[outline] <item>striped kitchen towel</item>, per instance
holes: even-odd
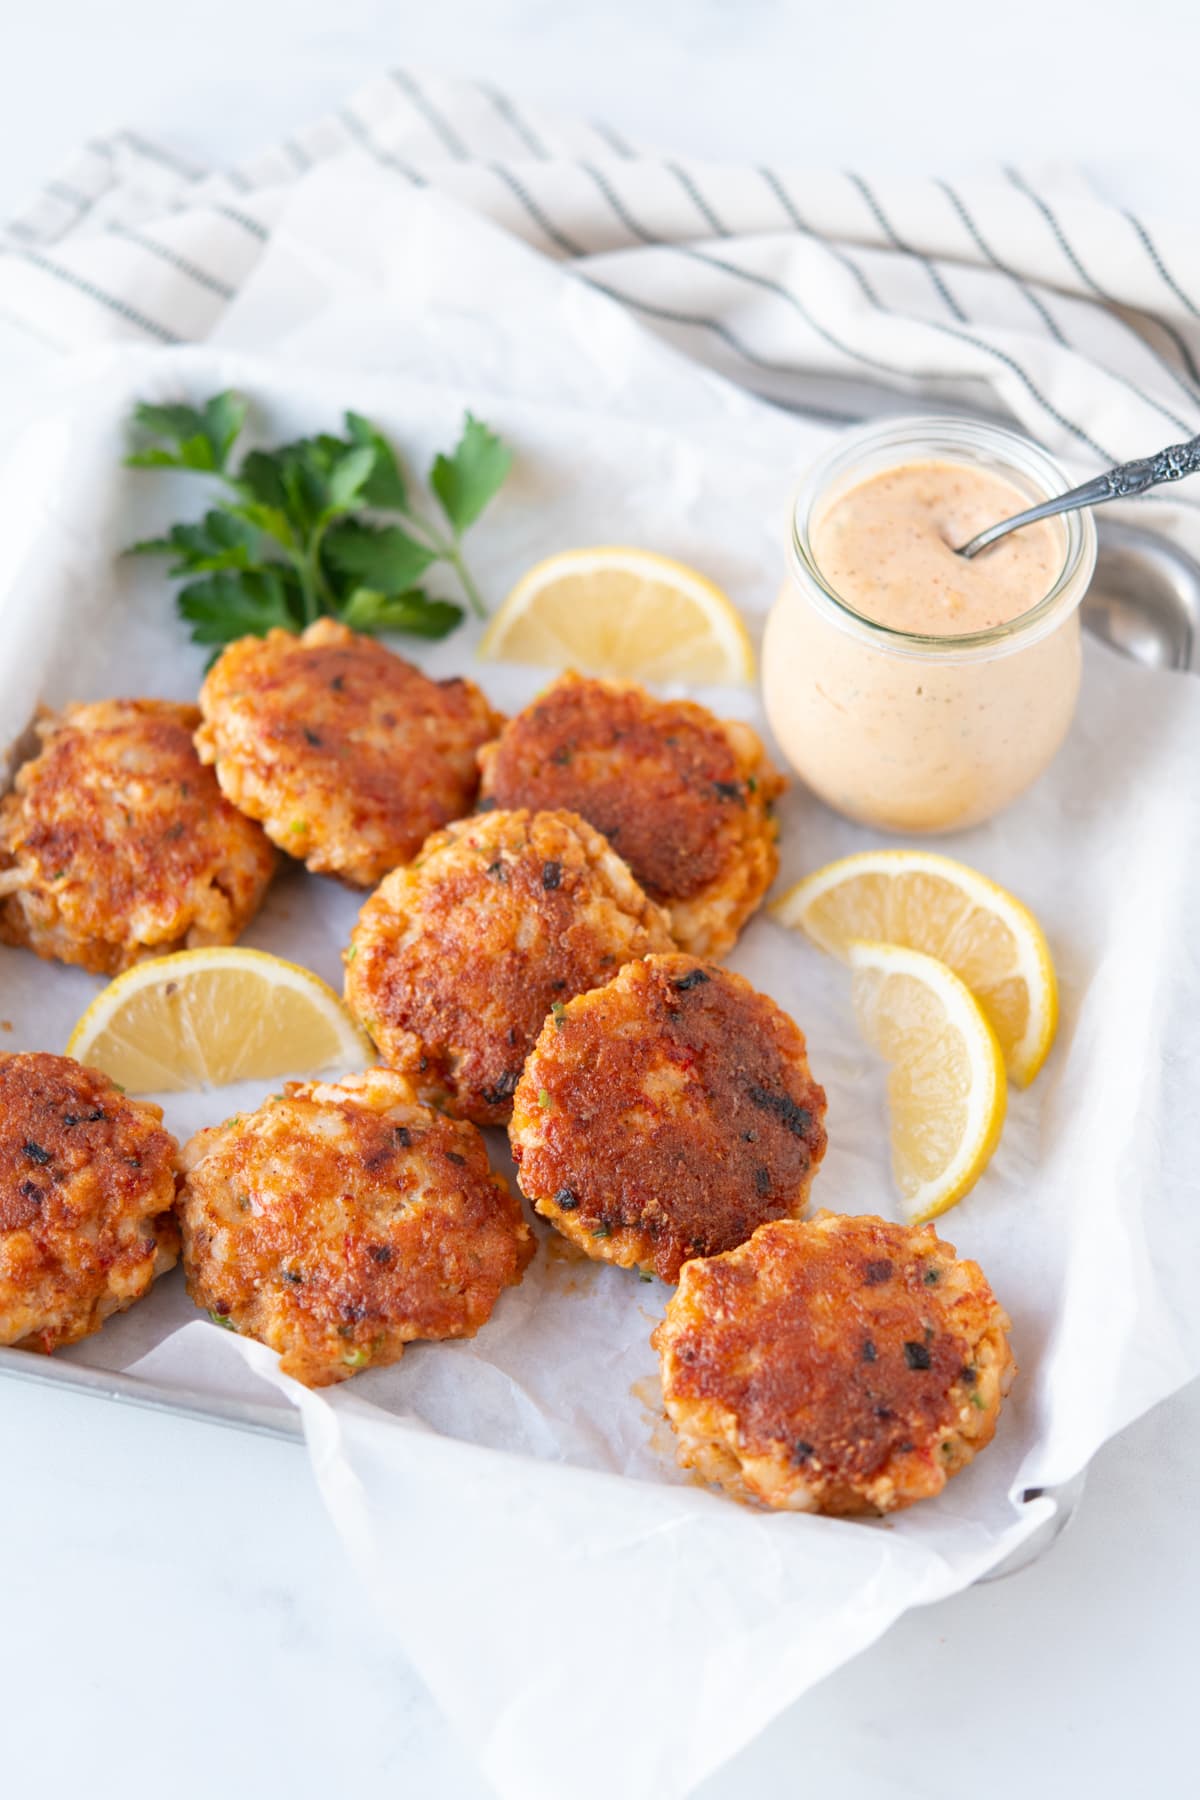
[[[543,113],[489,87],[396,70],[363,88],[337,111],[239,167],[211,172],[130,131],[94,141],[0,235],[0,311],[67,350],[117,340],[170,344],[208,337],[251,273],[297,185],[317,165],[351,152],[368,155],[399,183],[439,190],[495,221],[634,311],[651,330],[742,384],[778,402],[848,419],[876,409],[881,389],[919,406],[963,405],[1009,415],[1052,450],[1085,469],[1125,459],[1200,430],[1200,233],[1185,223],[1140,218],[1101,202],[1079,183],[1048,186],[1011,167],[990,178],[958,181],[703,163],[639,148],[606,126]]]

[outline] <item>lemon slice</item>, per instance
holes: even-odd
[[[1041,1068],[1054,1041],[1059,1016],[1056,974],[1044,932],[1029,910],[1004,889],[972,869],[945,856],[919,850],[882,850],[853,855],[820,869],[791,888],[770,910],[780,922],[803,930],[819,947],[845,959],[850,941],[863,938],[906,946],[940,958],[964,981],[981,1004],[1001,1044],[1008,1074],[1018,1086],[1027,1086]]]
[[[921,1224],[948,1210],[975,1185],[996,1148],[1006,1111],[1006,1079],[1000,1045],[977,1000],[953,971],[933,957],[897,945],[857,941],[846,947],[852,971],[854,1010],[866,1038],[890,1064],[888,1094],[891,1117],[893,1169],[908,1221]]]
[[[236,947],[210,947],[139,962],[108,985],[82,1015],[67,1045],[68,1054],[101,1070],[131,1093],[177,1092],[243,1080],[367,1068],[377,1059],[336,993],[312,972],[264,952]]]
[[[660,680],[676,679],[707,683],[750,683],[754,673],[753,651],[745,628],[729,597],[696,570],[662,555],[630,547],[597,547],[561,552],[537,564],[518,582],[492,620],[479,649],[483,658],[558,668],[573,667],[590,674],[619,679]]]

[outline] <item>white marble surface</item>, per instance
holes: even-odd
[[[1005,158],[1080,161],[1110,194],[1150,211],[1195,210],[1191,182],[1162,130],[1190,115],[1200,27],[1191,0],[1142,0],[1133,33],[1124,7],[1010,0],[1001,17],[948,0],[861,0],[839,9],[789,0],[671,0],[652,9],[626,0],[451,0],[420,9],[407,0],[174,0],[33,6],[13,8],[0,73],[0,207],[5,209],[83,137],[121,123],[151,131],[205,162],[238,155],[310,118],[384,63],[405,60],[508,84],[530,96],[606,117],[628,133],[718,156],[962,169]],[[0,1686],[5,1788],[55,1799],[80,1791],[191,1800],[226,1791],[314,1796],[359,1791],[483,1800],[486,1791],[373,1615],[330,1531],[298,1448],[9,1382],[0,1384]],[[1187,1791],[1200,1581],[1193,1531],[1200,1472],[1200,1386],[1131,1428],[1097,1458],[1077,1520],[1048,1557],[1028,1571],[908,1617],[880,1644],[807,1697],[702,1790],[704,1800],[822,1788],[848,1800],[893,1796],[1123,1795],[1136,1788]],[[0,324],[0,440],[9,434],[45,356]],[[969,80],[966,67],[987,48],[995,61]]]

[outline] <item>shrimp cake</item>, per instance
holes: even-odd
[[[332,1083],[290,1083],[256,1111],[197,1133],[184,1147],[179,1209],[188,1292],[219,1322],[277,1351],[283,1371],[313,1388],[340,1382],[362,1368],[392,1365],[411,1340],[472,1337],[488,1319],[504,1287],[517,1284],[534,1251],[533,1237],[505,1180],[491,1171],[480,1133],[420,1105],[408,1080],[381,1068]]]
[[[504,1124],[511,1114],[512,1097],[527,1057],[547,1017],[576,995],[608,980],[624,963],[673,946],[666,914],[648,900],[619,856],[591,826],[567,812],[497,811],[462,821],[430,839],[414,865],[391,873],[362,909],[347,957],[346,1000],[389,1064],[411,1077],[421,1097],[477,1124]]]
[[[13,791],[0,801],[0,940],[104,975],[116,974],[141,959],[189,947],[233,943],[255,915],[274,870],[276,856],[263,832],[223,798],[214,776],[197,758],[192,737],[201,716],[194,707],[140,698],[77,705],[37,722],[42,751],[18,770]]]
[[[678,1461],[737,1498],[774,1508],[841,1515],[890,1512],[935,1494],[990,1441],[1016,1369],[1006,1336],[1010,1323],[979,1267],[936,1236],[932,1227],[906,1228],[875,1217],[848,1217],[819,1211],[810,1222],[779,1221],[761,1226],[747,1243],[725,1255],[687,1263],[652,1341],[660,1354],[666,1412],[679,1438]]]
[[[214,765],[221,789],[244,814],[261,822],[271,840],[314,872],[336,875],[351,885],[370,888],[391,869],[411,859],[429,832],[471,810],[479,783],[475,752],[504,722],[473,683],[460,679],[435,681],[373,639],[323,618],[296,637],[280,628],[230,644],[210,670],[199,697],[204,719],[196,740],[202,761]]]
[[[743,723],[722,721],[696,703],[655,699],[639,686],[587,679],[569,672],[508,723],[496,741],[481,752],[482,802],[502,807],[565,808],[580,814],[607,837],[651,899],[668,909],[676,942],[692,955],[717,958],[729,949],[774,878],[779,865],[772,805],[785,786],[754,731]]]
[[[0,1343],[47,1353],[96,1332],[106,1318],[133,1305],[177,1259],[180,1235],[172,1213],[178,1145],[161,1126],[161,1108],[127,1099],[105,1075],[66,1057],[43,1053],[0,1054]]]
[[[630,964],[603,988],[577,998],[545,1024],[515,1093],[510,1136],[520,1187],[535,1208],[590,1257],[654,1272],[674,1282],[686,1259],[731,1250],[766,1221],[803,1215],[811,1181],[825,1151],[825,1094],[809,1072],[804,1035],[782,1009],[738,975],[678,953]]]

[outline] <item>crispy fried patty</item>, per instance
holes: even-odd
[[[734,973],[675,953],[628,965],[609,984],[571,1002],[545,1025],[516,1090],[510,1134],[521,1189],[538,1210],[591,1257],[650,1270],[673,1282],[688,1257],[718,1253],[741,1243],[764,1221],[803,1214],[812,1177],[825,1152],[825,1094],[809,1072],[803,1034],[780,1008]]]
[[[498,739],[480,753],[483,803],[511,808],[572,809],[604,834],[651,898],[667,908],[677,943],[695,955],[718,956],[728,950],[774,878],[778,865],[772,803],[784,786],[753,730],[741,723],[722,721],[694,702],[657,700],[639,686],[585,679],[568,672],[505,726]]]
[[[222,790],[247,816],[261,821],[273,842],[317,872],[336,875],[356,886],[374,886],[387,871],[411,859],[429,832],[471,810],[478,784],[476,751],[503,723],[474,683],[460,679],[434,681],[378,642],[324,618],[296,637],[282,630],[240,640],[225,649],[204,682],[200,699],[205,721],[195,740],[203,761],[214,764]]]
[[[513,1092],[533,1043],[552,1009],[608,979],[622,964],[673,945],[665,914],[648,900],[620,859],[597,832],[571,813],[489,813],[457,823],[428,841],[414,865],[391,873],[362,909],[347,957],[346,999],[391,1065],[409,1075],[423,1098],[479,1124],[505,1124],[511,1113]]]
[[[360,1369],[395,1363],[410,1340],[470,1337],[487,1321],[503,1288],[518,1283],[535,1247],[519,1205],[503,1178],[491,1172],[484,1143],[472,1126],[452,1121],[419,1104],[408,1081],[391,1071],[376,1069],[333,1083],[292,1083],[257,1110],[196,1134],[185,1147],[179,1208],[188,1291],[214,1318],[278,1351],[283,1371],[312,1387],[340,1382]]]
[[[976,1262],[963,1260],[928,1227],[910,1230],[875,1217],[848,1217],[820,1212],[808,1223],[783,1221],[761,1226],[747,1243],[726,1255],[688,1263],[652,1341],[660,1352],[666,1409],[679,1438],[679,1461],[742,1499],[778,1508],[841,1514],[891,1511],[936,1493],[990,1441],[1015,1368],[1005,1333],[1010,1325]]]
[[[162,1127],[159,1107],[128,1100],[106,1076],[69,1058],[43,1053],[0,1054],[0,1343],[48,1352],[98,1331],[105,1318],[132,1305],[177,1258],[180,1237],[173,1215],[177,1145]]]
[[[212,772],[201,765],[192,741],[200,716],[195,708],[157,700],[117,700],[77,706],[38,722],[42,751],[18,771],[13,791],[0,802],[0,939],[102,974],[115,974],[142,958],[195,946],[233,943],[256,912],[276,863],[265,834],[223,798]]]

